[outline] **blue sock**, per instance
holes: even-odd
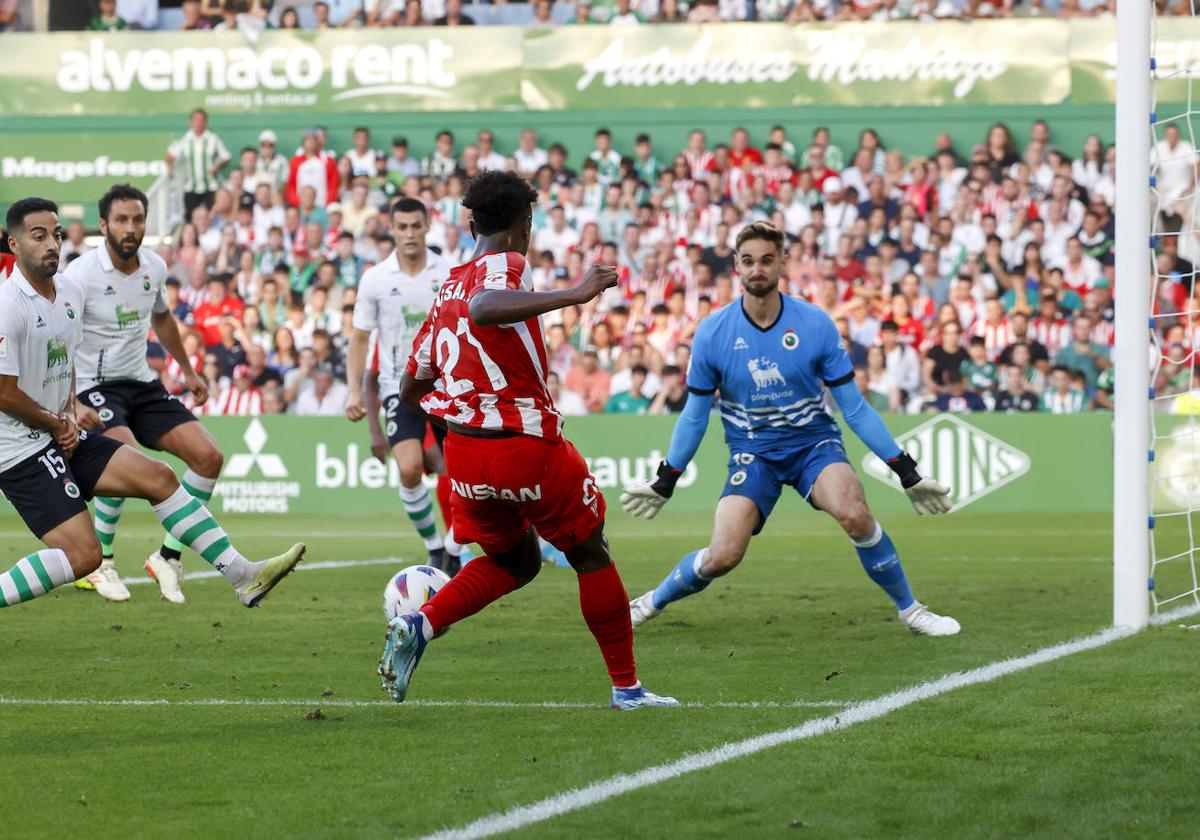
[[[874,533],[864,539],[853,541],[862,564],[868,576],[886,592],[900,611],[909,608],[915,601],[893,543],[877,521]]]
[[[709,585],[711,579],[703,576],[699,571],[704,549],[686,554],[668,575],[653,591],[652,602],[655,609],[661,609],[670,603],[701,591]]]

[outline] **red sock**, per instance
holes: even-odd
[[[435,634],[472,615],[517,588],[517,579],[488,556],[481,556],[471,561],[448,583],[437,592],[432,599],[420,608],[429,622]]]
[[[584,618],[600,648],[614,687],[632,687],[637,681],[633,648],[633,635],[627,594],[615,565],[611,563],[602,569],[578,575],[580,604]]]
[[[437,497],[444,525],[447,531],[451,528],[451,510],[450,506],[451,494],[451,486],[449,478],[444,474],[438,475],[437,486]]]

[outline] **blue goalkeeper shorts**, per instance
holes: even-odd
[[[760,513],[760,520],[753,533],[756,535],[761,532],[781,494],[783,486],[792,486],[809,504],[813,486],[823,469],[833,463],[849,463],[840,437],[829,437],[810,446],[802,447],[783,457],[773,456],[769,457],[753,453],[732,453],[728,466],[729,474],[720,497],[739,496],[747,498],[754,502]]]

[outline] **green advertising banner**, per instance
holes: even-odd
[[[1065,102],[1106,103],[1114,99],[1115,25],[1111,20],[999,20],[995,21],[780,24],[653,25],[620,27],[374,29],[318,32],[269,31],[251,39],[240,33],[99,33],[7,34],[0,89],[0,113],[15,116],[145,115],[182,113],[199,105],[215,113],[466,111],[634,108],[1056,104]],[[1200,47],[1200,21],[1172,17],[1170,26],[1158,27],[1156,52],[1159,77],[1179,76]],[[1159,100],[1187,100],[1185,78],[1160,83]]]
[[[179,113],[201,106],[215,113],[314,111],[470,110],[520,107],[521,44],[518,36],[483,28],[424,29],[372,29],[321,32],[268,31],[251,40],[239,32],[15,34],[5,35],[0,112],[9,115],[79,115]]]
[[[1029,415],[889,416],[886,421],[904,447],[918,460],[923,472],[951,487],[956,508],[1003,512],[1112,510],[1111,416],[1099,413],[1070,416]],[[297,514],[313,513],[362,514],[397,512],[399,477],[394,461],[384,464],[372,457],[363,427],[339,419],[267,417],[263,418],[210,418],[205,421],[226,455],[226,464],[211,505],[216,513]],[[598,484],[614,506],[622,484],[652,478],[669,441],[675,417],[597,416],[569,419],[565,431],[588,460]],[[728,473],[728,456],[718,422],[714,420],[698,455],[681,480],[670,506],[685,511],[712,511]],[[871,506],[882,513],[912,511],[893,475],[851,434],[845,434],[848,457],[863,478]],[[1187,464],[1197,466],[1192,478],[1176,479],[1173,491],[1200,495],[1200,460],[1194,457]],[[808,507],[795,492],[786,491],[779,509],[800,512]],[[11,508],[0,502],[0,515],[12,516]],[[1163,454],[1175,464],[1182,455]]]
[[[1071,97],[1073,102],[1083,104],[1115,102],[1117,49],[1115,25],[1112,20],[1075,20],[1070,22]],[[1179,16],[1161,18],[1155,28],[1153,54],[1155,65],[1154,97],[1160,102],[1188,102],[1191,98],[1189,74],[1195,72],[1200,55],[1200,19]],[[1168,115],[1160,114],[1160,119]]]
[[[95,215],[94,202],[114,183],[126,181],[145,190],[160,176],[166,174],[165,153],[172,136],[165,133],[36,133],[0,132],[0,207],[30,195],[51,196],[61,204],[75,202],[83,205],[84,215],[91,220]]]
[[[633,100],[646,107],[770,107],[808,105],[902,105],[1060,103],[1068,97],[1067,26],[1055,21],[993,21],[942,26],[918,22],[782,25],[732,24],[615,28],[563,28],[528,32],[525,37],[525,71],[522,90],[527,106],[536,109],[628,107]]]

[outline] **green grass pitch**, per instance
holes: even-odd
[[[851,703],[1093,632],[1110,620],[1110,535],[1106,516],[976,515],[968,510],[936,521],[894,515],[887,523],[919,598],[962,621],[963,635],[949,639],[914,638],[899,624],[885,597],[866,579],[848,543],[823,516],[780,511],[735,573],[638,631],[638,669],[650,689],[706,706],[620,715],[609,711],[603,663],[578,613],[574,574],[547,567],[535,582],[433,642],[414,680],[411,699],[575,703],[561,708],[388,704],[373,672],[382,643],[381,592],[394,567],[379,564],[293,574],[258,610],[244,610],[221,579],[186,581],[183,608],[160,602],[152,585],[133,586],[134,600],[118,606],[70,588],[2,613],[0,835],[15,838],[244,837],[389,838],[418,836],[605,778],[838,711],[820,703]],[[1176,622],[1090,652],[915,704],[881,719],[677,778],[522,830],[529,837],[1194,837],[1200,808],[1195,769],[1200,764],[1196,666],[1200,630]],[[423,555],[400,513],[394,518],[224,516],[225,527],[250,556],[272,553],[295,537],[309,542],[308,562]],[[652,524],[610,512],[610,539],[631,596],[653,585],[684,551],[705,544],[709,518],[667,511]],[[159,536],[148,513],[129,513],[118,541],[118,567],[132,577]],[[0,556],[16,558],[35,545],[14,517],[0,519]],[[168,700],[175,706],[13,704],[13,700]],[[812,703],[758,709],[717,703]],[[243,705],[178,705],[203,700],[241,701]],[[244,705],[255,701],[297,700],[299,705]],[[198,572],[203,562],[189,555],[184,566]]]

